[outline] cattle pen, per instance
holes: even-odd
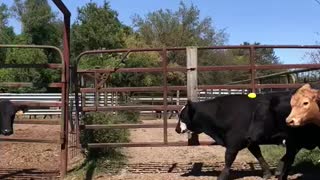
[[[35,167],[30,169],[26,168],[7,167],[0,169],[0,179],[12,178],[23,179],[42,178],[63,179],[73,167],[73,163],[84,148],[94,149],[114,147],[137,147],[141,148],[148,147],[206,146],[215,145],[213,141],[206,139],[198,144],[199,136],[193,136],[191,140],[170,138],[169,129],[173,129],[176,125],[176,121],[168,119],[168,112],[181,110],[187,99],[195,101],[200,101],[227,94],[247,94],[251,92],[261,93],[300,87],[307,76],[300,77],[299,73],[318,72],[320,64],[293,64],[259,65],[256,62],[258,58],[257,53],[258,49],[301,49],[320,50],[320,46],[314,45],[245,45],[201,47],[175,47],[155,48],[91,50],[82,52],[76,58],[75,63],[70,63],[70,12],[61,0],[52,0],[64,15],[63,38],[63,48],[44,45],[0,45],[0,48],[13,49],[49,49],[59,55],[60,63],[30,64],[1,64],[0,69],[11,68],[40,68],[57,70],[60,74],[60,81],[48,84],[41,84],[41,86],[57,89],[59,93],[28,93],[24,94],[0,93],[0,99],[8,99],[18,104],[27,104],[30,108],[22,119],[16,119],[15,124],[31,124],[41,129],[43,124],[42,135],[36,134],[32,138],[28,138],[32,131],[20,128],[20,131],[27,131],[20,137],[0,137],[0,147],[4,144],[19,143],[25,144],[34,143],[41,143],[43,147],[53,144],[57,147],[46,148],[42,151],[57,151],[58,153],[45,157],[36,156],[32,158],[44,158],[43,162],[49,160],[45,158],[56,158],[53,170],[39,170]],[[146,141],[111,143],[92,143],[82,144],[80,138],[82,132],[86,130],[100,130],[103,129],[149,129],[161,129],[161,137],[157,137],[154,141]],[[156,54],[159,60],[159,67],[141,67],[125,68],[118,66],[111,68],[82,69],[79,65],[82,61],[96,56],[103,55],[117,56],[119,63],[126,64],[131,54],[148,53]],[[116,113],[122,111],[133,111],[147,116],[159,112],[163,115],[161,122],[148,121],[148,123],[124,124],[89,124],[82,118],[87,114],[97,112],[111,112]],[[200,54],[205,51],[223,53],[228,50],[243,50],[248,54],[247,64],[235,65],[220,65],[212,66],[198,65]],[[110,77],[118,73],[156,74],[161,78],[160,86],[144,86],[136,87],[124,86],[118,87],[109,85]],[[220,73],[223,72],[245,72],[247,78],[237,81],[219,84],[201,84],[197,83],[201,73]],[[191,164],[183,164],[177,169],[170,164],[157,164],[147,163],[143,165],[136,162],[127,166],[130,172],[143,173],[155,170],[161,172],[184,172],[190,169]],[[169,53],[179,53],[186,57],[185,66],[168,66]],[[170,85],[168,76],[173,73],[184,73],[187,78],[183,85]],[[12,88],[40,86],[31,82],[0,82],[0,86]],[[271,74],[259,76],[259,71],[273,70],[278,71]],[[311,80],[316,81],[320,79],[318,75]],[[41,136],[48,133],[48,140]],[[205,165],[204,168],[210,169],[209,165]],[[48,132],[53,129],[54,133]]]

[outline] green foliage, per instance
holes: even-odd
[[[108,129],[96,130],[92,130],[88,129],[90,130],[84,130],[84,131],[81,135],[81,140],[82,144],[93,143],[107,143],[128,142],[129,140],[129,134],[128,130],[124,129]],[[124,113],[115,114],[111,113],[103,113],[100,112],[96,113],[86,114],[83,120],[86,124],[114,124],[127,122],[128,123],[134,123],[138,121],[138,117],[136,114],[128,112]],[[89,152],[89,157],[98,157],[103,156],[107,154],[111,151],[115,151],[111,148],[107,148],[102,150],[100,149],[90,149]]]
[[[87,155],[86,160],[82,166],[74,171],[72,174],[75,174],[79,179],[79,176],[91,177],[95,173],[99,173],[99,171],[105,171],[106,169],[116,172],[120,169],[122,164],[124,164],[126,158],[121,152],[119,148],[104,148],[102,149],[87,149]],[[92,130],[84,130],[80,135],[82,145],[85,147],[87,143],[110,143],[129,142],[129,131],[126,129],[112,129]],[[123,111],[116,114],[110,113],[102,113],[102,112],[86,114],[82,121],[86,124],[107,124],[130,123],[138,123],[139,115],[135,112],[131,112]],[[71,175],[72,177],[75,175]]]
[[[58,77],[55,77],[53,73],[46,69],[23,68],[15,69],[4,69],[0,70],[0,80],[3,82],[32,82],[34,87],[28,88],[30,87],[22,88],[8,88],[8,91],[13,92],[11,91],[18,92],[42,92],[46,90],[43,86],[48,83],[53,81]],[[47,57],[44,51],[40,49],[36,49],[15,48],[11,49],[7,49],[6,58],[4,63],[9,64],[42,64],[48,61]],[[27,41],[25,36],[21,35],[16,37],[16,42],[24,44],[23,42]]]
[[[285,153],[285,148],[281,146],[275,145],[264,145],[259,147],[261,147],[262,154],[264,158],[265,158],[268,163],[268,164],[276,166],[281,158]]]
[[[29,36],[32,44],[41,44],[45,45],[46,44],[59,46],[61,42],[62,34],[61,27],[61,21],[56,19],[56,14],[53,13],[49,4],[47,0],[15,0],[15,3],[12,9],[15,14],[16,18],[20,20],[22,24],[22,31],[25,36]]]
[[[295,160],[294,164],[297,165],[302,164],[308,162],[312,163],[311,164],[319,166],[320,164],[320,151],[317,147],[316,149],[309,151],[311,150],[301,150],[298,154]]]
[[[144,19],[136,14],[133,21],[139,35],[142,36],[145,42],[152,47],[163,47],[186,46],[204,46],[222,44],[226,41],[226,35],[223,30],[219,30],[215,29],[212,25],[212,19],[208,17],[200,20],[200,10],[196,6],[192,5],[188,8],[181,0],[179,9],[175,12],[168,9],[164,10],[159,10],[154,12],[148,13]]]
[[[10,13],[7,6],[6,5],[2,3],[1,5],[0,3],[0,44],[5,44],[10,43],[13,39],[15,35],[13,29],[13,27],[8,26],[8,18],[10,17]],[[2,62],[3,64],[6,57],[6,53],[7,49],[1,48],[0,49],[0,65]]]
[[[72,26],[72,36],[71,40],[73,57],[77,55],[81,52],[87,50],[98,49],[107,48],[105,49],[119,48],[123,47],[124,43],[124,38],[127,33],[129,29],[120,22],[117,17],[118,16],[117,12],[111,9],[109,3],[105,2],[102,6],[98,6],[95,2],[91,2],[78,9],[78,15],[76,21]]]
[[[227,34],[222,30],[217,29],[213,26],[212,19],[208,17],[201,19],[199,10],[196,6],[192,5],[188,7],[181,1],[179,9],[176,12],[168,9],[164,10],[160,10],[149,13],[143,18],[137,15],[134,17],[133,22],[135,28],[138,35],[148,47],[168,47],[191,46],[206,46],[221,45],[225,43],[227,39]],[[169,66],[177,67],[178,66],[186,66],[186,57],[185,52],[170,52],[168,55]],[[168,81],[170,85],[185,85],[186,76],[185,73],[175,72],[170,72],[168,75]],[[199,54],[199,64],[216,65],[214,59],[219,59],[212,53],[207,52]],[[208,82],[212,83],[213,80],[207,80],[210,79],[216,79],[218,78],[202,75],[203,77],[199,78],[200,84],[204,84]],[[207,62],[200,62],[205,61]]]
[[[313,168],[315,167],[313,166],[320,166],[319,162],[320,158],[320,150],[317,148],[313,150],[309,150],[303,149],[296,155],[295,160],[293,165],[293,169],[297,169],[300,171],[303,169],[309,170]],[[262,153],[267,162],[271,165],[276,166],[281,158],[285,153],[285,148],[281,146],[273,145],[263,145],[265,146],[260,146],[262,151]]]

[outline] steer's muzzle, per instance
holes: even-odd
[[[288,117],[287,119],[286,117],[286,123],[288,126],[295,127],[296,126],[300,126],[301,122],[301,119]]]
[[[3,136],[8,136],[13,134],[13,131],[8,129],[5,129],[1,131],[1,134],[5,135]]]

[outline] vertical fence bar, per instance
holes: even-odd
[[[63,49],[64,63],[64,70],[62,74],[62,79],[64,83],[62,93],[62,101],[63,105],[62,114],[63,121],[64,121],[62,126],[63,136],[63,142],[61,145],[62,156],[61,157],[61,178],[63,179],[65,176],[67,172],[68,164],[68,135],[69,110],[69,64],[70,66],[69,59],[69,51],[70,43],[69,45],[70,39],[70,16],[65,16],[64,19],[64,24],[63,41],[63,45],[64,51]]]
[[[69,111],[69,71],[70,59],[69,61],[70,55],[70,21],[71,13],[61,0],[52,0],[55,4],[63,14],[64,16],[63,37],[63,58],[64,66],[62,72],[62,79],[63,85],[61,89],[62,96],[61,100],[63,104],[62,109],[62,118],[63,122],[61,125],[61,141],[62,139],[61,148],[61,160],[60,173],[61,179],[65,179],[64,178],[67,172],[68,156],[68,125],[69,119],[68,121]]]
[[[251,88],[253,93],[255,93],[255,78],[256,74],[255,61],[255,47],[253,46],[251,46],[249,52],[250,50],[250,67],[251,65],[250,69],[251,68],[250,72],[252,73],[250,75],[251,79]]]
[[[93,94],[95,94],[94,98],[95,106],[96,111],[97,111],[99,104],[99,97],[98,88],[99,90],[98,85],[98,74],[96,70],[94,73],[95,80],[94,81],[95,93]]]
[[[73,86],[74,84],[75,101],[76,110],[75,119],[76,138],[76,147],[79,148],[80,148],[80,126],[79,128],[80,119],[79,114],[81,110],[80,111],[79,100],[80,102],[79,93],[79,77],[78,79],[79,74],[77,72],[77,64],[75,64],[73,68],[74,68],[73,73],[74,79]],[[81,87],[81,82],[80,85]]]
[[[188,47],[186,48],[187,58],[187,96],[189,100],[196,102],[198,101],[198,96],[197,94],[198,90],[197,71],[197,63],[198,59],[197,52],[197,47]],[[189,140],[188,138],[188,145],[199,145],[199,139],[198,134],[194,134],[194,132]]]
[[[163,115],[163,127],[164,139],[164,143],[167,144],[168,142],[168,135],[167,128],[168,130],[167,113],[167,107],[168,103],[167,100],[168,94],[167,77],[167,63],[168,65],[167,58],[167,50],[165,49],[163,49],[161,53],[162,64],[163,68],[163,104],[164,108]]]

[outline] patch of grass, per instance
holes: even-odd
[[[304,149],[300,151],[297,155],[295,159],[294,165],[299,165],[299,164],[307,162],[313,164],[315,166],[319,166],[320,164],[320,151],[317,147],[316,149],[309,151],[311,150],[308,150]]]
[[[268,164],[275,166],[277,165],[279,161],[285,153],[285,147],[277,145],[262,145],[261,148],[262,154],[263,156],[266,160]]]
[[[102,129],[96,130],[88,129],[82,131],[80,137],[82,146],[85,148],[86,159],[83,164],[78,167],[70,173],[67,179],[91,179],[95,176],[101,173],[117,173],[121,170],[125,163],[127,159],[121,152],[121,148],[87,148],[87,143],[110,143],[129,142],[129,131],[126,129]],[[91,113],[86,115],[83,119],[85,124],[107,124],[130,123],[137,123],[139,118],[139,114],[132,112],[120,112],[116,114],[110,113],[103,113],[99,112],[97,113]]]
[[[316,149],[310,151],[310,150],[303,149],[296,155],[295,160],[293,166],[300,169],[309,169],[313,167],[314,168],[320,168],[320,151],[317,147]],[[262,153],[267,162],[271,165],[277,165],[279,161],[285,153],[285,147],[274,145],[262,145],[264,146],[260,146],[262,151]]]
[[[88,180],[92,179],[100,174],[115,174],[119,172],[124,166],[127,160],[125,156],[120,152],[119,148],[109,148],[107,151],[105,148],[105,152],[108,151],[108,153],[105,153],[102,157],[101,155],[94,157],[96,156],[87,157],[87,158],[84,163],[80,165],[71,172],[67,176],[66,180],[81,179],[88,179]]]

